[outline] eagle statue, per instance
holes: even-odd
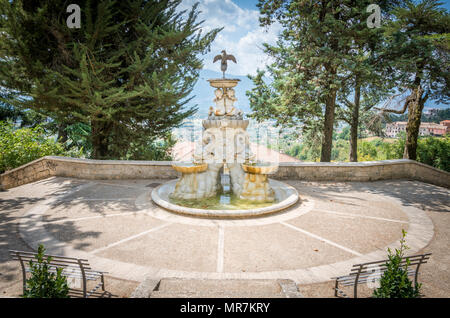
[[[227,54],[225,50],[221,50],[222,54],[220,55],[216,55],[213,60],[213,64],[214,63],[219,60],[221,60],[221,70],[223,73],[223,78],[225,78],[225,72],[227,68],[227,60],[230,60],[234,62],[235,63],[237,63],[235,58],[233,55]]]

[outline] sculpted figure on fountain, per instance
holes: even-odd
[[[221,87],[217,87],[214,93],[215,97],[213,100],[216,106],[215,110],[212,105],[209,110],[208,119],[234,119],[243,120],[243,113],[241,110],[234,107],[234,103],[238,100],[235,96],[235,92],[233,88]]]

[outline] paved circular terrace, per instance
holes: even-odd
[[[433,224],[425,212],[407,204],[383,190],[383,182],[366,182],[340,183],[284,181],[297,189],[300,198],[296,204],[286,210],[266,216],[243,219],[228,219],[222,220],[178,215],[165,210],[151,201],[151,191],[166,180],[80,180],[64,178],[51,178],[40,182],[61,182],[61,188],[51,198],[38,203],[23,216],[19,226],[20,234],[27,243],[35,249],[39,243],[44,243],[50,253],[88,259],[95,269],[107,271],[110,275],[126,279],[141,281],[148,276],[159,278],[163,277],[233,279],[257,279],[286,278],[304,284],[326,281],[333,277],[346,274],[354,263],[385,259],[387,247],[396,248],[403,228],[408,232],[407,243],[410,247],[409,256],[425,247],[433,237]]]

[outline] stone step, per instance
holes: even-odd
[[[171,292],[155,291],[151,293],[150,298],[285,298],[285,295],[279,293],[279,294],[259,292],[260,293],[244,293],[222,292],[215,291],[205,292],[207,291],[201,292]]]
[[[280,280],[236,279],[190,279],[168,278],[163,278],[156,284],[149,284],[147,279],[147,288],[143,283],[140,290],[147,289],[146,293],[141,291],[138,297],[165,298],[224,298],[236,297],[241,298],[274,298],[297,297],[302,297],[298,291],[296,284],[291,280]]]
[[[187,279],[167,278],[163,278],[160,282],[158,290],[161,291],[167,291],[188,292],[195,291],[199,292],[204,291],[220,291],[220,290],[232,292],[264,290],[271,293],[280,293],[282,290],[277,280],[257,280],[235,279],[226,279],[222,280],[218,279]]]

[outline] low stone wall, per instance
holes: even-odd
[[[70,177],[84,179],[172,179],[178,177],[179,173],[172,169],[170,161],[135,161],[79,159],[63,157],[47,156],[34,161],[0,175],[0,183],[3,188],[7,189],[53,176]],[[312,163],[298,162],[280,163],[278,171],[272,178],[276,179],[293,179],[309,181],[368,181],[398,179],[406,179],[417,180],[445,187],[450,188],[450,173],[410,160],[402,159],[398,160],[390,160],[369,162],[347,163]]]
[[[133,161],[111,160],[96,160],[51,156],[47,156],[36,160],[17,168],[6,172],[0,176],[0,183],[4,189],[7,189],[53,176],[70,177],[84,179],[150,179],[154,178],[171,179],[178,177],[178,173],[172,169],[170,161]]]

